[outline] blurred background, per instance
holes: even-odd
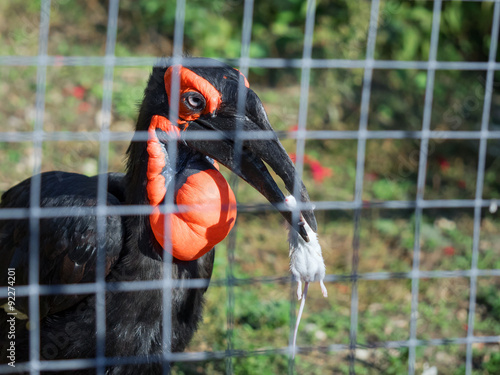
[[[226,241],[217,247],[214,279],[219,281],[209,288],[204,321],[188,351],[223,351],[229,348],[248,351],[287,347],[296,307],[288,277],[288,247],[285,227],[278,212],[240,212],[232,249],[228,254]],[[47,68],[44,128],[46,132],[94,132],[101,129],[104,66],[70,66],[57,64],[57,56],[104,56],[109,2],[102,0],[75,1],[52,0],[47,54],[56,57],[56,64]],[[349,350],[329,350],[329,345],[349,345],[353,256],[353,210],[317,210],[319,232],[328,273],[347,277],[328,283],[329,297],[323,300],[316,284],[311,287],[297,343],[308,350],[296,358],[297,374],[349,374]],[[408,372],[408,348],[370,348],[371,344],[410,339],[411,280],[403,277],[386,280],[359,280],[357,344],[366,347],[357,350],[353,368],[357,374],[403,374]],[[411,272],[415,231],[414,209],[362,209],[358,272]],[[422,128],[427,71],[415,69],[374,69],[367,129],[417,131]],[[362,199],[366,201],[416,200],[420,139],[371,139],[367,141]],[[243,0],[186,0],[184,50],[191,55],[236,60],[241,56]],[[363,68],[311,69],[307,119],[307,130],[357,130],[360,122],[360,106],[364,72]],[[428,61],[434,2],[430,1],[381,0],[375,51],[375,60]],[[450,271],[471,269],[474,208],[424,209],[420,231],[421,271]],[[160,57],[172,54],[175,17],[175,0],[120,0],[116,52],[117,57]],[[365,60],[371,1],[319,0],[316,8],[312,58]],[[442,7],[437,60],[451,62],[488,62],[494,2],[445,1]],[[436,70],[430,130],[480,131],[485,92],[486,70]],[[418,340],[463,338],[467,336],[470,279],[466,277],[438,278],[420,279],[417,331]],[[302,58],[307,4],[303,0],[254,0],[250,58]],[[313,201],[353,201],[356,172],[357,139],[306,140],[304,179]],[[424,199],[450,199],[471,200],[475,199],[479,139],[442,139],[430,139]],[[300,95],[301,70],[297,68],[249,68],[248,80],[264,103],[272,125],[283,134],[297,130]],[[35,120],[36,66],[0,65],[0,132],[32,132]],[[5,0],[0,2],[0,56],[37,56],[41,1]],[[111,131],[132,131],[151,66],[114,66]],[[85,141],[44,141],[41,169],[70,171],[91,175],[98,173],[99,142]],[[474,336],[500,336],[500,277],[479,277],[474,322]],[[32,141],[0,143],[0,193],[32,174],[34,163]],[[417,346],[415,363],[417,374],[435,366],[439,374],[465,374],[465,344]],[[481,214],[478,269],[500,269],[500,215],[485,208]],[[266,354],[231,359],[235,374],[279,374],[288,371],[288,357],[283,354]],[[483,199],[500,199],[500,140],[488,140]],[[500,374],[500,344],[473,344],[473,374]],[[226,374],[225,359],[176,364],[173,374]],[[108,164],[111,171],[123,171],[128,140],[110,142]],[[500,71],[495,71],[489,129],[500,130]],[[245,204],[265,203],[258,193],[244,183],[237,184],[238,202]],[[228,289],[224,281],[232,277],[254,280]],[[282,142],[291,155],[295,154],[296,141],[285,136]],[[500,62],[500,48],[495,60]]]

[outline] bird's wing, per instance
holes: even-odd
[[[62,172],[48,172],[42,174],[40,197],[40,207],[57,208],[56,214],[67,213],[72,216],[58,216],[40,218],[39,223],[31,219],[0,220],[0,286],[12,285],[13,279],[8,279],[8,269],[14,269],[16,286],[29,284],[30,242],[39,248],[39,284],[44,285],[86,283],[95,282],[96,263],[98,243],[105,255],[105,272],[107,276],[119,256],[122,248],[125,229],[120,216],[107,215],[98,219],[94,213],[90,213],[97,205],[97,177],[90,178],[82,175]],[[0,208],[30,208],[30,188],[33,179],[27,179],[3,194]],[[80,301],[86,295],[43,295],[40,299],[40,318],[65,309]],[[121,204],[120,199],[124,195],[120,188],[121,175],[114,174],[109,176],[109,185],[115,194],[108,192],[106,198],[108,206]],[[16,309],[28,315],[28,298],[16,298]],[[101,229],[102,240],[98,240],[98,227]],[[0,298],[0,307],[8,301]],[[38,239],[33,237],[38,230]]]

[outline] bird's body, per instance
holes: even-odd
[[[40,280],[45,280],[44,284],[53,284],[93,282],[95,278],[95,243],[89,242],[95,240],[97,220],[94,215],[40,219]],[[162,290],[144,290],[137,292],[106,292],[106,357],[147,356],[161,353],[162,336]],[[96,356],[95,295],[49,295],[40,298],[40,317],[41,359],[53,359],[92,358]],[[159,255],[151,251],[145,255],[137,246],[126,246],[126,240],[134,221],[131,217],[107,216],[106,221],[106,282],[153,280],[163,279],[163,264]],[[97,176],[92,178],[77,174],[60,172],[42,173],[41,206],[75,210],[79,207],[94,208],[97,202]],[[183,351],[196,329],[201,317],[204,289],[174,289],[172,291],[172,310],[178,314],[172,314],[172,332],[171,351]],[[11,260],[8,266],[16,270],[16,285],[27,285],[29,281],[28,252],[18,249],[29,249],[29,221],[0,221],[0,248],[12,250],[0,262]],[[187,262],[173,258],[172,269],[172,279],[210,279],[213,266],[214,250],[195,260]],[[28,208],[30,189],[29,179],[3,194],[1,208]],[[29,333],[26,319],[16,319],[16,363],[29,361]],[[109,177],[107,205],[120,205],[124,196],[125,176],[114,174]],[[116,367],[108,373],[153,373],[162,371],[158,363]],[[5,338],[9,328],[7,321],[8,316],[4,310],[0,310],[0,333]],[[17,297],[16,309],[28,313],[28,298]],[[9,341],[1,340],[0,351],[6,353]],[[3,272],[2,285],[6,285],[7,272]],[[94,370],[85,370],[81,373],[92,373]],[[146,234],[135,233],[138,238]],[[67,267],[74,267],[69,273]]]
[[[172,254],[172,279],[210,279],[214,260],[214,246],[224,238],[233,226],[236,216],[234,195],[220,173],[214,159],[226,166],[248,182],[277,207],[285,198],[262,162],[268,163],[283,180],[288,190],[292,192],[294,184],[300,183],[303,202],[309,202],[308,194],[301,181],[296,179],[293,164],[276,137],[259,141],[244,141],[238,157],[231,135],[238,118],[244,130],[272,130],[260,101],[239,71],[223,64],[204,59],[193,59],[193,66],[161,66],[153,69],[140,110],[136,131],[150,134],[147,141],[133,141],[129,147],[126,175],[114,174],[90,177],[64,172],[48,172],[41,175],[40,208],[53,208],[73,214],[80,209],[95,209],[98,204],[98,178],[107,179],[106,205],[111,206],[147,205],[152,207],[152,214],[106,215],[103,242],[97,234],[103,222],[91,214],[70,216],[42,217],[39,221],[39,233],[30,232],[30,219],[0,220],[0,286],[8,286],[7,269],[15,268],[17,285],[29,285],[30,237],[39,235],[39,284],[46,285],[93,283],[96,279],[96,256],[99,244],[105,254],[105,282],[159,280],[163,278],[165,250]],[[163,298],[161,288],[129,292],[108,290],[105,295],[106,332],[105,339],[105,357],[139,357],[147,359],[162,353]],[[40,359],[94,358],[96,354],[96,328],[95,295],[56,295],[40,296]],[[171,294],[171,326],[170,351],[183,351],[191,339],[201,319],[205,287],[194,289],[173,287]],[[29,178],[4,193],[0,208],[29,208],[31,191]],[[107,367],[106,374],[156,374],[162,371],[161,362],[145,360],[141,362]],[[30,360],[27,320],[16,319],[16,364]],[[169,121],[172,77],[180,77],[178,123]],[[192,130],[224,133],[219,141],[184,138]],[[174,202],[189,208],[187,212],[163,213],[162,206],[172,190]],[[237,95],[245,85],[246,105],[244,117],[237,112]],[[17,297],[16,310],[29,316],[28,297]],[[5,338],[9,328],[6,313],[0,310],[0,336]],[[302,210],[302,217],[316,230],[314,214],[309,210]],[[0,340],[1,353],[5,353],[9,343]],[[0,306],[7,308],[5,294],[0,296]],[[176,144],[176,154],[172,157],[168,145]],[[291,212],[282,212],[283,216],[291,223]],[[95,368],[83,369],[79,373],[95,373]],[[172,233],[164,233],[166,222]],[[302,232],[303,239],[307,240],[307,233]],[[0,364],[7,360],[3,355]]]

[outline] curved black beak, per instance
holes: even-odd
[[[221,139],[214,140],[199,139],[191,139],[192,137],[185,137],[185,142],[192,148],[216,160],[231,170],[246,181],[264,196],[269,202],[275,206],[290,224],[294,228],[298,231],[305,241],[309,240],[303,225],[299,225],[300,218],[292,219],[292,214],[289,210],[285,210],[283,204],[285,197],[270,174],[264,162],[268,164],[283,181],[287,190],[293,194],[295,185],[298,184],[302,202],[309,203],[310,201],[308,193],[302,181],[298,178],[293,163],[274,132],[268,120],[260,100],[252,90],[247,90],[246,116],[237,116],[233,110],[231,114],[220,113],[214,117],[204,117],[190,123],[184,132],[199,131],[220,132]],[[242,140],[239,145],[236,141],[236,127],[247,132],[261,132],[265,139]],[[313,210],[309,209],[300,211],[304,219],[314,231],[318,230]]]

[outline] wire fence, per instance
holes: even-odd
[[[348,352],[350,374],[355,372],[356,350],[370,348],[408,348],[408,375],[416,374],[416,349],[421,346],[462,345],[466,347],[465,374],[473,374],[473,343],[500,343],[500,336],[475,336],[474,331],[478,277],[500,277],[500,269],[478,269],[482,209],[496,207],[496,200],[482,198],[488,142],[500,140],[500,131],[489,129],[494,75],[500,68],[500,62],[496,62],[500,21],[500,0],[481,0],[495,4],[488,62],[450,62],[437,60],[442,0],[433,0],[433,14],[429,57],[427,61],[408,61],[376,60],[374,56],[380,14],[380,0],[365,3],[371,8],[365,59],[359,60],[337,59],[313,59],[312,54],[316,1],[308,0],[302,59],[250,58],[250,49],[254,0],[245,0],[240,59],[225,61],[236,66],[246,75],[250,68],[299,68],[301,72],[298,130],[293,133],[279,133],[280,139],[289,138],[296,140],[297,168],[301,176],[303,172],[306,140],[355,140],[357,144],[354,200],[350,201],[315,201],[315,210],[351,210],[354,216],[352,270],[349,274],[329,274],[325,281],[351,283],[349,343],[301,348],[305,351]],[[108,142],[134,139],[147,140],[147,134],[110,131],[114,68],[152,65],[158,62],[156,57],[115,57],[115,48],[119,15],[119,0],[109,0],[109,6],[105,56],[48,56],[48,42],[52,0],[41,0],[38,56],[0,56],[0,66],[36,66],[36,113],[33,131],[27,132],[0,131],[0,142],[31,142],[34,150],[34,164],[29,209],[13,208],[0,210],[1,220],[29,219],[31,233],[38,233],[41,218],[95,215],[102,225],[107,215],[149,214],[153,208],[144,206],[106,207],[106,179],[99,179],[97,208],[82,207],[70,211],[40,207],[40,196],[43,142],[96,140],[100,144],[98,170],[100,174],[108,173]],[[237,226],[229,237],[227,278],[210,281],[212,287],[227,287],[227,350],[174,353],[167,351],[158,356],[109,358],[105,356],[105,294],[111,291],[136,291],[164,289],[164,306],[170,306],[171,289],[177,287],[199,288],[209,285],[206,279],[178,280],[171,279],[129,282],[105,282],[104,251],[98,251],[96,283],[73,285],[40,285],[38,263],[39,237],[30,234],[30,253],[29,286],[16,286],[16,297],[29,297],[30,334],[30,362],[16,364],[16,370],[37,374],[43,371],[70,370],[96,368],[98,374],[104,374],[108,365],[159,362],[225,360],[227,374],[235,373],[232,358],[290,353],[290,346],[270,349],[242,350],[234,345],[234,287],[265,283],[289,285],[290,277],[261,277],[242,279],[235,276],[232,268]],[[53,66],[91,66],[104,67],[101,132],[52,132],[43,130],[46,98],[47,68]],[[39,296],[62,294],[88,294],[96,294],[96,359],[40,360]],[[371,208],[414,210],[415,219],[412,269],[408,272],[359,272],[361,221],[362,211]],[[421,131],[368,130],[369,107],[374,69],[397,70],[423,69],[427,72],[423,118]],[[374,139],[420,139],[417,193],[414,200],[364,201],[362,197],[364,180],[367,141]],[[307,129],[308,101],[311,84],[311,70],[316,68],[339,69],[364,69],[359,127],[357,131],[312,131]],[[388,280],[405,279],[411,281],[411,314],[408,340],[371,343],[367,345],[358,341],[359,300],[358,285],[360,280]],[[474,211],[471,269],[451,271],[420,270],[422,211],[430,208],[468,208]],[[486,72],[481,128],[475,131],[431,130],[431,120],[435,75],[438,70],[473,70]],[[479,141],[475,199],[424,199],[429,142],[435,140],[472,139]],[[470,284],[466,337],[447,337],[426,340],[418,339],[417,330],[419,303],[419,284],[422,279],[469,278]],[[184,25],[186,1],[177,0],[172,62],[182,64]],[[269,139],[271,134],[237,131],[236,136],[240,141],[252,139]],[[170,335],[171,325],[170,308],[164,308],[164,342]],[[239,205],[238,209],[246,212],[272,210],[269,205]],[[2,364],[0,373],[11,373],[13,368]],[[294,361],[289,359],[289,373],[295,372]],[[208,135],[192,133],[190,137],[206,139]],[[97,238],[104,238],[105,230],[101,229]],[[169,263],[166,259],[164,271],[169,271]],[[2,297],[6,295],[6,288],[1,288]]]

